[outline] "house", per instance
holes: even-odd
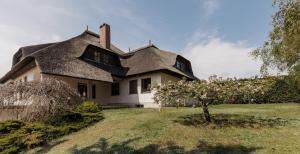
[[[17,51],[13,57],[13,62],[11,70],[5,76],[0,79],[0,83],[5,84],[7,83],[20,82],[41,81],[47,78],[55,78],[64,81],[74,88],[77,89],[80,95],[88,100],[94,101],[102,105],[121,105],[151,107],[157,107],[153,100],[154,91],[150,87],[155,84],[163,84],[169,80],[177,81],[184,77],[191,80],[197,79],[193,74],[190,61],[181,56],[174,53],[162,50],[152,44],[126,53],[112,44],[111,43],[110,26],[104,23],[99,30],[99,35],[88,30],[77,36],[66,41],[22,47]]]

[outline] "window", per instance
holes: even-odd
[[[146,92],[150,92],[151,90],[151,78],[145,78],[147,79],[142,79],[142,84],[141,91],[142,93]]]
[[[181,67],[181,65],[179,61],[176,61],[176,67],[180,69]]]
[[[106,54],[98,52],[99,51],[95,51],[94,54],[94,61],[98,63],[102,63],[108,65],[110,64],[110,56]]]
[[[187,68],[185,63],[181,63],[181,68],[183,71],[187,71]]]
[[[92,99],[96,99],[96,85],[92,85]]]
[[[78,93],[79,93],[81,97],[87,98],[87,85],[82,83],[79,83],[78,86]]]
[[[104,64],[107,64],[105,65],[109,64],[109,56],[105,54],[102,55],[103,59],[102,60]]]
[[[187,72],[191,72],[191,68],[190,67],[186,62],[180,61],[178,61],[180,60],[176,61],[176,66],[179,70]]]
[[[119,83],[112,83],[111,86],[111,94],[112,96],[116,96],[120,94],[119,89],[120,85],[119,87]]]
[[[28,80],[27,76],[24,77],[24,82],[27,82]]]
[[[130,81],[129,82],[129,94],[137,94],[137,80],[132,80]]]
[[[100,52],[96,52],[98,51],[94,52],[94,60],[98,63],[100,63]]]

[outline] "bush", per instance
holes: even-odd
[[[14,130],[18,130],[19,129],[25,125],[23,122],[14,120],[8,120],[10,121],[0,122],[0,135],[6,134],[9,133]]]
[[[81,122],[83,121],[83,117],[82,113],[78,112],[70,111],[66,111],[66,112],[58,116],[54,116],[50,118],[46,122],[50,123],[48,124],[56,125],[60,125],[70,123],[76,123]]]
[[[72,110],[66,111],[62,113],[58,116],[53,116],[44,122],[38,122],[26,123],[19,121],[8,121],[0,123],[0,132],[5,135],[0,135],[0,153],[16,153],[39,146],[46,143],[51,140],[56,138],[79,130],[103,119],[103,117],[99,109],[95,103],[86,102]]]
[[[293,81],[290,77],[286,76],[269,76],[271,77],[258,78],[242,79],[238,81],[242,84],[246,82],[253,85],[262,86],[264,87],[264,93],[256,93],[254,97],[257,99],[254,101],[247,99],[242,98],[240,97],[236,97],[236,99],[232,102],[229,103],[279,103],[296,102],[300,102],[300,90],[297,85],[293,83]]]
[[[76,110],[76,111],[86,113],[95,113],[100,112],[100,110],[96,103],[88,101],[87,101],[85,102],[84,102],[77,107]]]

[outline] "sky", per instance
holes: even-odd
[[[252,58],[249,53],[260,46],[267,40],[269,31],[271,31],[271,17],[274,11],[272,7],[272,0],[150,0],[50,0],[0,0],[0,76],[2,76],[10,70],[13,55],[20,47],[37,44],[61,41],[74,37],[82,33],[88,25],[90,30],[98,33],[100,25],[105,22],[111,26],[111,37],[112,43],[127,52],[129,48],[133,49],[147,45],[150,40],[158,47],[164,50],[171,51],[182,55],[191,61],[194,73],[197,77],[205,79],[212,75],[216,75],[224,77],[237,77],[241,78],[259,75],[259,71],[261,62]]]

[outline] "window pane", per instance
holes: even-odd
[[[103,58],[103,63],[105,64],[109,64],[109,59],[108,55],[105,55],[104,53]]]
[[[181,63],[181,70],[186,71],[186,67],[185,63]]]
[[[178,61],[176,61],[176,67],[180,69],[180,62]]]
[[[28,80],[26,75],[24,78],[24,82],[27,82]]]
[[[146,78],[148,79],[142,79],[142,87],[141,91],[144,92],[150,92],[151,90],[151,78]]]
[[[96,85],[92,85],[92,98],[95,99],[96,99]]]
[[[87,95],[87,85],[85,84],[79,83],[78,86],[78,93],[79,93],[81,97],[85,97],[86,99]]]
[[[112,83],[111,86],[111,95],[114,96],[119,95],[120,94],[119,89],[119,83]]]
[[[100,61],[100,53],[98,52],[94,52],[94,60],[99,63]]]
[[[137,94],[137,80],[131,80],[129,83],[129,94]]]

